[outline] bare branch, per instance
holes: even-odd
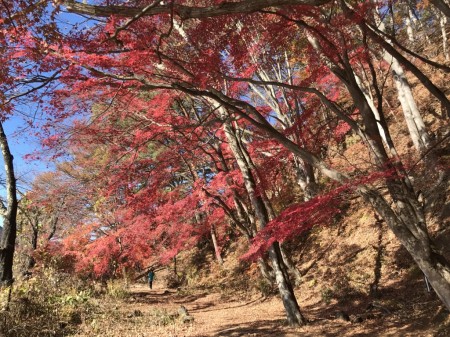
[[[44,87],[52,81],[56,79],[57,79],[57,75],[62,71],[58,70],[49,77],[44,77],[40,76],[35,78],[36,82],[42,82],[41,84],[26,91],[9,97],[6,101],[5,104],[7,104],[14,100],[32,93]],[[26,83],[30,83],[34,81],[31,79],[24,82]]]

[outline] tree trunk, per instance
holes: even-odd
[[[27,270],[29,270],[33,268],[35,266],[36,262],[36,261],[33,255],[37,248],[38,239],[38,235],[39,231],[38,232],[37,226],[36,228],[32,228],[31,246],[32,250],[28,258],[27,266]]]
[[[4,161],[6,177],[7,203],[7,207],[3,204],[1,208],[3,217],[3,229],[2,236],[0,240],[0,282],[5,285],[10,285],[13,281],[13,261],[17,231],[17,212],[18,204],[16,192],[16,180],[14,172],[13,157],[10,151],[6,135],[3,128],[3,123],[0,121],[0,145]]]
[[[173,272],[176,277],[177,277],[178,273],[177,275],[177,259],[176,254],[173,258],[174,265],[173,268]]]
[[[412,44],[415,40],[414,35],[414,31],[412,26],[412,22],[414,22],[413,14],[407,3],[408,9],[407,8],[408,14],[405,19],[407,33],[408,39]]]
[[[300,285],[301,281],[301,274],[299,270],[294,264],[292,260],[288,255],[283,248],[284,247],[280,244],[279,243],[280,248],[280,252],[284,263],[293,277],[294,277],[296,285]]]
[[[266,258],[260,257],[257,261],[258,267],[262,276],[271,284],[272,284],[274,280],[274,276],[272,271],[265,259]]]
[[[396,206],[395,211],[377,191],[371,190],[366,187],[360,187],[359,192],[371,202],[376,211],[385,219],[388,225],[416,262],[420,269],[425,273],[436,292],[445,305],[450,309],[450,266],[443,256],[434,251],[425,224],[425,220],[421,209],[417,202],[414,192],[402,169],[403,165],[398,160],[391,163],[397,170],[400,176],[395,179],[386,179],[385,183]],[[389,167],[391,162],[383,147],[375,118],[364,96],[356,82],[352,80],[353,72],[349,64],[345,64],[346,68],[342,69],[335,67],[330,68],[345,84],[361,114],[368,143],[375,156],[377,163],[380,167]],[[331,178],[340,181],[339,172],[328,172],[328,170],[321,170]],[[297,154],[301,156],[301,152],[291,147]],[[391,47],[389,43],[385,42],[386,48]]]
[[[443,52],[445,57],[446,62],[447,61],[449,61],[450,57],[449,58],[447,34],[446,30],[447,22],[448,21],[447,17],[441,14],[440,16],[439,14],[440,20],[439,19],[442,37]]]
[[[54,236],[56,232],[57,226],[59,219],[60,218],[56,215],[53,215],[51,219],[51,226],[50,231],[47,237],[47,241],[50,241]]]
[[[314,197],[317,192],[318,188],[311,165],[304,162],[301,158],[294,156],[294,164],[297,175],[297,181],[304,194],[304,200],[307,201]],[[283,121],[280,126],[285,130],[290,127],[292,127],[295,121],[293,118],[282,111],[280,104],[277,99],[277,93],[274,91],[273,86],[264,86],[265,92],[261,92],[256,85],[250,84],[250,86],[255,93],[276,113],[280,121]],[[271,81],[269,74],[263,70],[258,70],[258,76],[264,81]],[[280,71],[274,71],[274,76],[278,82],[283,82],[283,77]],[[284,58],[286,65],[286,69],[290,68],[289,60],[286,54]],[[288,79],[292,84],[292,76],[289,70],[288,71],[289,74]],[[287,102],[288,100],[284,95],[284,101]],[[257,58],[252,60],[257,64]],[[294,136],[290,137],[294,140]]]
[[[315,179],[313,167],[309,163],[305,162],[300,158],[294,155],[294,162],[296,173],[298,183],[304,194],[303,199],[307,201],[315,197],[319,189]]]
[[[282,301],[285,308],[288,322],[291,326],[300,326],[307,323],[301,312],[296,298],[280,253],[278,243],[274,243],[269,249],[269,257],[275,274],[275,278]],[[230,148],[235,158],[244,180],[245,187],[259,223],[259,229],[263,228],[267,225],[268,219],[268,211],[265,207],[261,198],[257,196],[255,181],[248,164],[240,148],[239,143],[230,122],[224,122],[224,128],[225,134],[229,143]],[[225,110],[221,107],[222,114],[226,114]]]
[[[210,231],[213,245],[215,253],[216,258],[220,266],[221,265],[223,264],[223,260],[221,255],[220,248],[218,245],[215,229],[214,225],[211,225],[211,227]]]
[[[396,86],[398,94],[398,98],[401,104],[406,123],[412,140],[415,147],[418,151],[426,151],[430,145],[429,137],[426,131],[426,127],[413,96],[411,88],[402,68],[398,60],[385,50],[384,49],[383,54],[384,60],[391,65],[391,68],[394,82]],[[384,32],[385,28],[384,24],[375,14],[375,19],[378,24],[380,30]]]
[[[412,25],[411,27],[410,25],[411,33],[412,33],[413,25],[416,30],[420,29],[425,40],[427,45],[431,46],[432,43],[428,35],[427,28],[423,25],[422,21],[417,19],[411,9],[410,5],[408,4],[407,3],[408,9],[408,16],[411,21]],[[410,32],[408,32],[408,36],[410,41],[412,42],[409,36]],[[415,42],[415,40],[417,39],[413,38]]]
[[[300,326],[306,324],[306,320],[301,313],[300,308],[294,294],[293,288],[289,280],[289,276],[287,274],[286,267],[283,263],[283,261],[280,250],[279,244],[276,241],[269,249],[269,254],[275,274],[275,278],[278,288],[287,316],[287,321],[290,326]]]
[[[370,191],[370,193],[363,192],[364,195],[386,222],[389,227],[394,233],[400,242],[410,254],[419,267],[424,273],[438,296],[448,309],[450,309],[450,264],[446,259],[433,248],[433,244],[429,236],[417,205],[414,206],[414,202],[398,207],[397,212],[401,218],[394,212],[389,204],[378,192]],[[411,215],[411,212],[417,212],[418,216]],[[405,224],[405,220],[410,222]]]
[[[381,123],[381,120],[379,112],[374,102],[369,88],[365,85],[364,84],[358,75],[354,74],[355,79],[357,84],[364,96],[376,120],[377,124],[378,130],[383,141],[387,144],[388,144],[387,137],[384,129]]]
[[[372,25],[362,22],[361,26],[365,33],[369,36],[384,49],[388,53],[395,59],[404,67],[416,76],[419,81],[427,88],[429,92],[439,100],[447,113],[450,109],[450,102],[442,90],[437,87],[430,79],[427,75],[426,75],[417,67],[410,61],[399,52],[391,45],[390,41],[385,40],[385,38],[379,35],[378,36],[377,28]]]

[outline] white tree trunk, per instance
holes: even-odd
[[[414,22],[414,17],[412,12],[410,8],[408,8],[408,15],[405,20],[408,39],[410,42],[414,42],[415,38],[414,37],[414,32],[412,24],[413,20]]]
[[[449,56],[447,38],[447,34],[446,30],[447,22],[447,18],[445,15],[441,14],[440,15],[440,25],[442,37],[443,52],[445,57],[446,62],[447,60],[448,62],[450,58]]]
[[[288,322],[291,326],[299,326],[304,325],[306,321],[301,313],[300,309],[282,259],[278,244],[274,243],[269,249],[269,255],[275,275],[275,280],[285,309]],[[259,225],[259,229],[264,228],[268,222],[267,211],[261,198],[257,196],[255,181],[249,166],[239,146],[239,143],[230,122],[225,122],[223,126],[231,151],[242,174],[245,188],[249,196],[250,201],[254,209]],[[220,108],[221,112],[224,116],[227,114],[224,108]]]
[[[426,127],[413,96],[412,91],[403,70],[398,61],[386,52],[385,51],[384,56],[386,61],[391,61],[393,77],[398,93],[399,98],[405,118],[408,124],[408,119],[411,119],[410,124],[408,127],[411,137],[417,149],[422,151],[427,149],[430,145],[429,137],[426,131]]]
[[[0,208],[1,216],[3,216],[3,228],[2,235],[0,239],[0,285],[11,285],[13,281],[13,266],[17,229],[17,211],[18,207],[16,179],[14,171],[13,158],[9,146],[7,137],[4,131],[2,122],[0,122],[0,146],[3,158],[6,177],[6,182],[7,204],[0,202]]]
[[[223,260],[221,254],[220,248],[217,241],[217,237],[215,231],[215,226],[213,225],[211,225],[211,229],[210,230],[213,246],[215,253],[216,258],[219,264],[219,265],[223,265]]]
[[[374,103],[372,96],[369,89],[365,86],[361,79],[358,75],[354,74],[356,81],[364,96],[368,104],[374,115],[377,122],[377,126],[381,137],[384,143],[388,145],[386,134],[383,127],[382,126],[381,122],[381,118],[378,110]]]
[[[423,120],[413,96],[411,88],[408,82],[402,67],[396,58],[395,58],[384,49],[383,54],[384,60],[391,65],[394,82],[397,88],[398,96],[411,138],[416,149],[420,151],[426,150],[430,145],[430,141]],[[384,23],[375,14],[375,19],[378,23],[381,31],[385,31]]]

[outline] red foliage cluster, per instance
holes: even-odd
[[[120,272],[119,266],[134,267],[157,257],[164,263],[184,249],[192,247],[215,227],[220,236],[228,227],[248,229],[251,237],[256,227],[254,197],[273,205],[274,218],[254,239],[246,258],[260,256],[273,242],[287,240],[315,225],[328,224],[339,213],[344,193],[349,193],[355,185],[373,182],[375,178],[388,179],[391,171],[379,173],[377,165],[366,177],[300,203],[300,188],[292,186],[307,162],[295,148],[309,155],[309,164],[317,168],[329,164],[324,159],[327,147],[342,141],[351,128],[349,118],[358,123],[360,116],[352,116],[355,107],[344,104],[351,97],[343,68],[354,67],[355,72],[366,71],[374,55],[360,40],[355,24],[372,18],[374,4],[370,2],[355,4],[351,18],[331,2],[320,7],[303,5],[281,6],[245,14],[237,14],[183,21],[176,15],[166,14],[128,18],[113,15],[104,22],[90,23],[89,30],[76,26],[69,34],[40,40],[26,27],[2,26],[0,45],[8,47],[8,54],[0,57],[12,70],[0,74],[0,104],[5,103],[4,113],[9,111],[2,93],[13,90],[19,74],[58,69],[57,88],[45,101],[49,119],[44,126],[45,146],[66,150],[69,160],[59,166],[58,186],[46,192],[46,200],[39,200],[41,206],[48,206],[53,195],[66,194],[70,202],[65,219],[75,230],[62,241],[63,251],[77,259],[77,270],[99,276]],[[71,137],[69,141],[59,127],[69,121]],[[203,5],[225,3],[221,1],[202,1]],[[34,197],[37,201],[42,188],[35,188]],[[319,46],[313,47],[310,39],[317,39]],[[256,197],[249,188],[251,178]],[[236,144],[231,144],[230,136],[236,138]],[[174,5],[192,1],[174,1]],[[322,183],[322,191],[329,187]]]

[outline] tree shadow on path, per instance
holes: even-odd
[[[205,303],[201,305],[198,305],[194,308],[190,310],[194,313],[197,312],[197,313],[202,312],[220,311],[244,307],[253,304],[260,302],[261,303],[267,298],[263,296],[260,297],[255,299],[244,303],[240,303],[235,305],[224,306],[218,305],[212,302]],[[203,310],[210,307],[214,307],[215,308],[205,310]]]
[[[287,335],[279,330],[283,328],[285,320],[258,320],[250,323],[245,324],[233,325],[227,325],[223,326],[220,330],[215,332],[213,336],[222,337],[254,336],[261,336],[282,337]]]
[[[159,289],[155,290],[140,290],[132,290],[130,298],[135,302],[140,303],[152,304],[163,303],[170,303],[181,304],[190,303],[198,300],[208,295],[207,293],[203,293],[192,295],[180,295],[177,291],[163,290]]]

